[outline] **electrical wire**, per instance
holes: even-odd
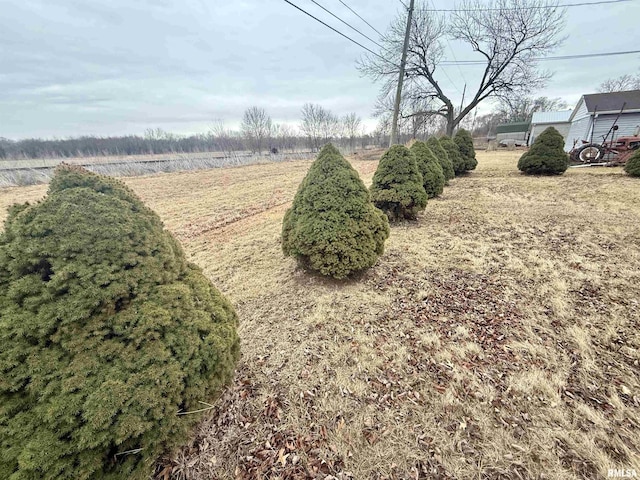
[[[379,35],[382,37],[384,36],[383,34],[368,22],[354,10],[342,0],[339,0],[341,4],[342,4],[361,20],[366,24]]]
[[[351,25],[339,17],[319,3],[315,0],[309,0],[313,3],[325,11],[338,20],[356,32],[376,45],[382,49],[385,49],[382,45]]]
[[[449,39],[447,35],[445,37],[453,58],[456,63],[457,59],[454,52],[453,48]],[[453,81],[447,74],[445,70],[443,68],[443,72],[447,77],[453,85],[456,90],[462,95],[464,95]],[[456,64],[459,72],[466,86],[467,82],[466,79],[459,64]],[[435,4],[433,0],[431,0],[431,4],[434,8],[435,10]]]
[[[288,0],[283,1],[287,3],[305,14],[333,31],[353,43],[359,46],[368,52],[372,54],[386,62],[390,63],[395,66],[397,66],[377,53],[353,39],[321,20],[316,17],[310,13],[306,11],[297,5]]]
[[[640,50],[634,50],[630,51],[593,53],[585,54],[544,57],[535,57],[530,60],[534,61],[543,61],[566,60],[601,57],[626,55],[635,54],[640,54]],[[293,3],[289,0],[283,0],[287,3],[341,36],[360,47],[366,51],[386,62],[398,68],[396,64],[343,33]],[[449,61],[446,60],[438,63],[443,66],[458,65],[464,66],[467,65],[486,65],[486,61],[467,61],[463,60]],[[631,1],[629,0],[617,0],[620,1]]]
[[[584,54],[558,56],[544,57],[536,57],[529,59],[533,61],[544,61],[567,60],[589,58],[635,54],[640,54],[640,50],[633,50],[635,51],[612,52],[608,52]],[[457,61],[446,61],[446,60],[439,63],[442,65],[486,65],[487,61],[467,61],[463,60]]]
[[[566,4],[536,6],[525,7],[526,9],[548,9],[572,7],[590,6],[594,5],[611,4],[633,1],[634,0],[605,0],[601,1]],[[509,10],[517,10],[523,7],[510,8],[507,7],[503,8],[490,8],[468,9],[427,9],[427,11],[436,12],[448,12],[452,13],[461,12],[496,11]]]

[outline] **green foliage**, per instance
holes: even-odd
[[[630,175],[636,177],[640,177],[640,150],[636,150],[636,151],[627,161],[624,168],[625,172]]]
[[[426,144],[432,152],[436,157],[442,168],[445,178],[445,184],[448,184],[448,180],[455,178],[455,172],[451,161],[448,156],[446,150],[442,146],[439,141],[437,137],[432,136],[427,140]]]
[[[547,127],[536,139],[530,149],[521,156],[518,162],[518,169],[527,174],[532,174],[555,175],[564,173],[568,167],[568,156],[564,151],[564,140],[561,134],[553,127]]]
[[[440,164],[434,154],[424,142],[418,141],[411,146],[410,150],[414,155],[420,171],[423,177],[423,185],[429,198],[433,198],[439,196],[443,192],[445,180],[443,170]]]
[[[458,147],[465,164],[465,171],[474,170],[477,166],[477,162],[475,150],[473,144],[473,139],[470,133],[464,129],[459,129],[454,136],[454,141]]]
[[[386,213],[390,220],[407,219],[415,219],[418,213],[425,209],[428,197],[423,185],[423,179],[414,156],[409,149],[402,145],[393,145],[382,157],[373,178],[371,189],[372,198],[375,205]]]
[[[451,137],[446,136],[442,136],[439,140],[441,145],[446,152],[453,166],[454,171],[456,176],[462,174],[466,172],[466,161],[462,156],[458,147]]]
[[[212,399],[232,376],[239,353],[236,315],[230,303],[215,289],[196,266],[188,263],[177,241],[165,230],[159,217],[148,208],[123,183],[73,166],[59,166],[45,199],[33,205],[21,205],[11,208],[0,238],[0,478],[15,480],[56,479],[147,479],[156,456],[185,440],[198,415],[177,416],[177,412],[203,408],[200,402]]]
[[[370,194],[356,171],[332,145],[328,144],[322,149],[296,193],[292,206],[285,214],[282,233],[282,248],[286,255],[295,256],[304,267],[335,278],[342,279],[355,272],[371,267],[384,250],[384,243],[389,235],[388,221],[384,214],[371,203]]]

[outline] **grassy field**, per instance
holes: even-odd
[[[282,218],[310,164],[304,161],[132,178],[124,180],[157,212],[182,243],[188,255],[234,303],[240,317],[243,356],[234,382],[197,429],[192,443],[158,466],[158,478],[229,479],[279,478],[430,479],[605,479],[610,468],[640,469],[640,184],[617,168],[571,169],[562,177],[524,177],[516,171],[517,152],[479,152],[479,168],[468,176],[453,180],[440,199],[431,200],[419,221],[394,226],[384,254],[374,268],[349,282],[330,281],[298,271],[294,260],[282,256],[279,241]],[[46,186],[0,189],[0,217],[11,202],[37,199],[45,193]],[[377,162],[354,159],[353,164],[369,185]]]

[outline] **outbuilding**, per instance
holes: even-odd
[[[539,134],[549,127],[553,127],[566,139],[570,129],[571,124],[569,120],[573,110],[566,110],[564,111],[534,112],[532,116],[530,131],[528,141],[528,145],[532,145]]]
[[[624,136],[631,136],[640,134],[640,90],[626,91],[583,95],[578,102],[569,119],[570,123],[569,131],[565,141],[565,151],[570,151],[575,145],[579,146],[584,142],[602,143],[608,135],[607,141],[611,141],[613,133],[618,138]],[[611,130],[614,124],[619,128],[615,131]]]
[[[496,125],[496,140],[499,145],[510,146],[523,146],[527,145],[527,135],[529,130],[530,122],[515,122],[513,123]]]

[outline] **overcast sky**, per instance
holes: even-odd
[[[245,108],[256,105],[266,108],[276,122],[297,122],[304,102],[318,103],[338,114],[356,111],[372,127],[376,122],[370,118],[379,88],[355,69],[355,62],[363,51],[280,0],[0,0],[0,135],[9,138],[128,134],[138,134],[155,127],[182,134],[206,131],[213,120],[222,118],[230,126],[237,126]],[[569,8],[568,40],[554,55],[633,50],[640,46],[637,21],[640,16],[640,0],[620,4]],[[591,93],[605,79],[639,71],[640,54],[620,57],[545,62],[544,67],[556,72],[548,88],[535,94],[563,98],[573,105],[583,93]],[[344,1],[382,32],[401,7],[398,0],[348,0]],[[456,100],[464,84],[477,82],[481,66],[447,66],[446,70],[455,86],[442,74],[440,82]],[[371,36],[375,35],[337,0],[318,1]],[[453,43],[446,49],[450,60],[452,47],[458,60],[479,59],[464,45]],[[339,25],[308,0],[292,0],[333,25]],[[452,8],[450,0],[433,0],[436,8]]]

